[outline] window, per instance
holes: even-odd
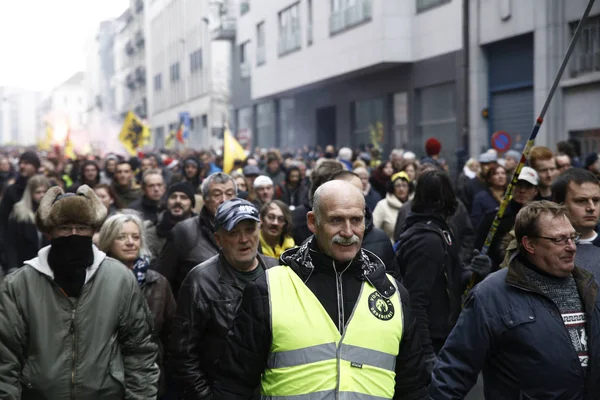
[[[455,96],[455,86],[453,83],[425,87],[416,92],[417,121],[417,128],[415,133],[411,138],[412,142],[409,147],[414,149],[423,149],[423,145],[428,138],[433,137],[438,139],[442,144],[442,151],[441,156],[446,159],[451,170],[456,172],[456,157],[454,156],[457,148],[457,130],[455,109],[456,105]],[[419,155],[424,155],[422,150]]]
[[[256,58],[257,66],[263,65],[266,61],[265,38],[265,24],[266,23],[262,22],[257,25],[257,31],[256,54]]]
[[[279,15],[279,55],[281,56],[297,50],[301,48],[301,38],[299,14],[299,2],[278,13]]]
[[[409,144],[408,129],[408,92],[401,92],[393,95],[393,110],[394,132],[394,142],[392,145],[396,148],[407,148]]]
[[[179,62],[175,62],[177,63],[172,64],[170,68],[170,76],[171,82],[175,82],[179,81],[180,77],[180,66]]]
[[[371,20],[372,16],[372,0],[331,0],[330,30],[330,34],[335,34],[358,25]]]
[[[313,44],[313,11],[312,0],[307,0],[307,45],[309,46]]]
[[[417,12],[422,12],[438,6],[446,3],[450,3],[451,0],[416,0],[416,4]]]
[[[247,108],[242,108],[237,111],[237,132],[236,136],[238,141],[243,147],[247,149],[251,148],[252,144],[252,136],[253,116],[252,107],[245,107]]]
[[[600,16],[589,18],[586,24],[582,29],[581,35],[575,45],[570,64],[570,73],[571,77],[576,77],[585,74],[596,72],[600,72]],[[571,35],[574,33],[578,23],[571,24]]]
[[[240,15],[244,15],[250,11],[250,1],[248,0],[241,0],[240,5]]]
[[[385,104],[383,99],[377,98],[368,100],[354,102],[352,110],[353,134],[353,144],[357,146],[373,144],[374,139],[377,139],[377,135],[383,132],[385,120],[384,108]]]
[[[256,107],[256,126],[257,136],[256,134],[257,141],[256,145],[267,148],[274,147],[276,146],[275,140],[276,136],[275,117],[275,109],[273,100],[258,104]]]
[[[162,89],[162,75],[161,73],[154,75],[154,91],[157,92],[161,91]]]
[[[202,49],[198,49],[190,54],[190,69],[191,73],[193,73],[201,69],[202,69],[203,62],[202,57]]]
[[[249,47],[250,41],[243,43],[239,46],[240,73],[241,78],[249,78],[251,74],[250,66]]]

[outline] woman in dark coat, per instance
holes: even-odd
[[[42,198],[50,187],[50,183],[46,177],[42,175],[35,175],[28,180],[22,199],[15,204],[9,218],[7,225],[5,245],[5,272],[21,267],[25,261],[35,258],[40,249],[50,244],[48,240],[37,228],[35,222],[35,213]]]
[[[496,165],[488,169],[484,176],[487,186],[487,190],[477,193],[473,200],[471,215],[472,226],[477,230],[484,216],[497,208],[502,200],[507,184],[507,176],[505,168],[503,166],[496,164]]]

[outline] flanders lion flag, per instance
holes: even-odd
[[[137,149],[150,142],[151,135],[149,127],[143,124],[140,118],[131,111],[126,116],[119,138],[120,142],[122,143],[131,156],[137,156]]]

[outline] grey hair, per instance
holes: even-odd
[[[164,178],[161,170],[156,168],[157,169],[150,169],[145,171],[142,176],[142,187],[145,188],[146,184],[146,178],[151,175],[156,175],[160,176],[164,184]]]
[[[52,186],[49,181],[44,175],[33,175],[28,181],[21,200],[14,205],[11,215],[17,222],[30,223],[35,223],[35,214],[33,207],[32,195],[39,187],[44,186],[48,189]]]
[[[351,161],[353,153],[351,149],[348,147],[342,147],[338,152],[338,157],[343,160],[350,161]]]
[[[139,216],[139,213],[133,210],[126,209],[109,217],[103,224],[99,232],[98,247],[100,250],[108,254],[113,243],[121,231],[125,223],[132,222],[136,224],[140,233],[140,256],[150,256],[150,253],[147,247],[146,237],[144,225],[142,220]]]
[[[202,196],[205,201],[209,199],[210,188],[213,183],[220,184],[224,184],[232,180],[234,186],[235,194],[236,198],[238,193],[237,185],[234,179],[229,175],[223,172],[215,172],[207,177],[201,184],[201,188]]]

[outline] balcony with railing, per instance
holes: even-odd
[[[300,30],[296,30],[292,34],[288,34],[281,36],[278,44],[278,48],[279,56],[282,56],[300,49],[301,47],[301,39]]]
[[[213,28],[211,33],[213,40],[234,40],[236,36],[236,29],[237,31],[236,21],[235,17],[231,16],[220,16],[218,21],[218,25]]]
[[[333,11],[330,16],[330,34],[333,35],[361,24],[372,19],[372,0],[357,0],[352,4]]]

